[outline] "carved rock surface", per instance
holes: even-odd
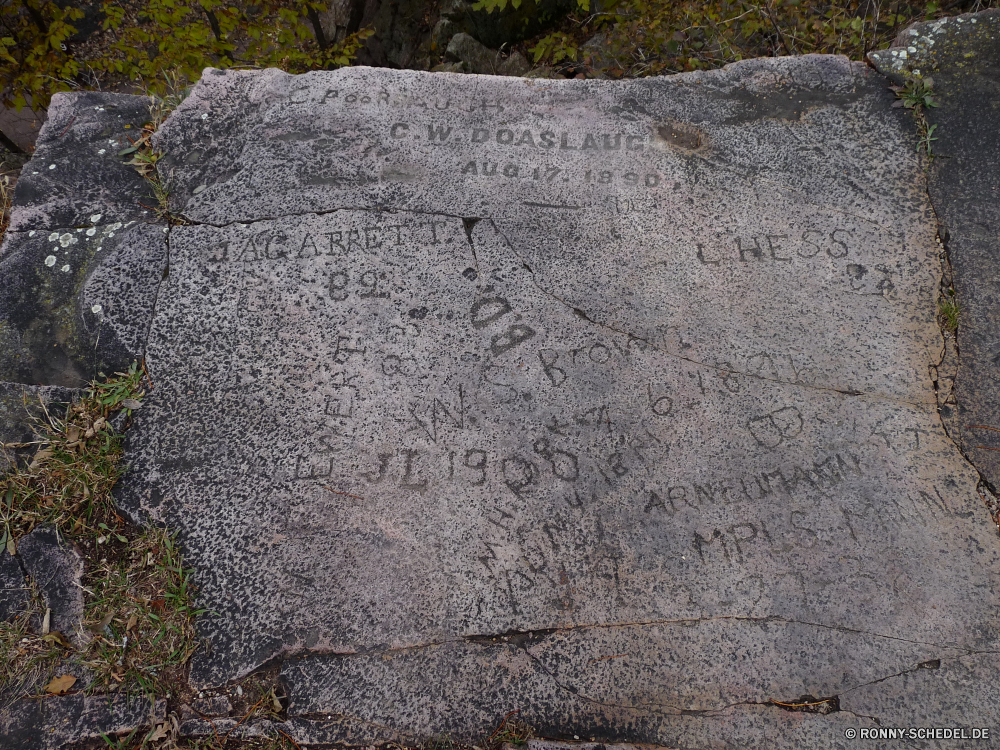
[[[943,430],[929,368],[942,358],[936,301],[942,272],[934,219],[908,119],[878,73],[840,57],[809,56],[738,63],[720,71],[634,81],[543,81],[354,68],[294,77],[277,71],[208,71],[158,136],[173,180],[173,210],[192,222],[168,231],[169,274],[159,286],[145,353],[155,387],[133,419],[120,502],[131,515],[178,528],[205,607],[219,614],[198,624],[210,647],[195,654],[190,677],[196,687],[225,684],[280,660],[293,738],[310,742],[372,743],[445,734],[473,741],[514,707],[546,737],[693,747],[843,747],[846,729],[957,717],[956,706],[972,706],[975,727],[995,724],[998,541],[977,491],[978,476]]]

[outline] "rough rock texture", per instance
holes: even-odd
[[[166,713],[166,701],[157,701],[153,707],[145,696],[88,696],[78,694],[57,697],[52,696],[32,701],[23,701],[0,709],[0,747],[21,750],[60,750],[68,744],[90,739],[99,740],[102,734],[110,737],[129,732],[135,728],[148,725],[151,719],[163,720]]]
[[[134,420],[120,501],[131,514],[179,528],[206,607],[219,612],[198,626],[211,647],[195,656],[191,680],[198,686],[228,683],[278,658],[302,742],[367,742],[444,733],[471,740],[513,707],[548,736],[692,746],[841,746],[846,728],[940,716],[989,725],[994,719],[998,546],[971,469],[942,429],[929,368],[942,358],[936,303],[941,274],[935,224],[908,120],[877,73],[839,57],[740,62],[722,71],[629,82],[517,80],[354,68],[295,77],[275,71],[209,72],[160,131],[177,211],[194,222],[169,232],[169,274],[159,289],[145,354],[156,387]],[[785,710],[812,695],[828,715]]]
[[[24,610],[28,602],[28,591],[24,574],[16,558],[8,553],[5,549],[0,549],[0,622],[9,620]]]
[[[574,3],[566,0],[539,0],[519,3],[517,7],[509,3],[504,9],[491,12],[473,9],[476,3],[465,0],[444,0],[440,10],[440,18],[454,24],[455,31],[467,32],[488,47],[498,49],[503,46],[534,37],[577,9]]]
[[[943,430],[932,377],[944,348],[935,315],[942,272],[936,227],[908,113],[895,108],[883,76],[839,57],[811,57],[742,62],[719,71],[629,82],[524,80],[354,68],[295,77],[276,71],[208,72],[159,133],[177,211],[192,225],[116,230],[121,263],[100,263],[58,303],[71,312],[109,303],[138,268],[136,318],[116,312],[108,326],[127,353],[144,352],[155,387],[134,419],[119,502],[136,519],[162,521],[179,530],[204,606],[219,614],[198,624],[208,646],[193,658],[193,686],[222,685],[274,663],[287,690],[289,719],[279,727],[299,743],[377,744],[446,734],[473,741],[515,707],[546,737],[687,747],[851,747],[847,729],[928,724],[997,725],[998,541],[977,491],[978,476]],[[53,199],[47,213],[28,214],[0,262],[19,258],[30,284],[65,231],[45,217],[77,204]],[[66,137],[88,127],[95,99],[64,97]],[[67,354],[60,365],[34,365],[49,381],[79,365]],[[241,725],[238,736],[273,736],[279,725]],[[212,725],[189,716],[184,731],[207,735]],[[36,339],[61,344],[52,325]],[[8,307],[15,321],[28,297]]]
[[[520,76],[529,71],[530,67],[523,55],[516,52],[507,58],[503,58],[499,52],[487,48],[471,36],[465,33],[458,33],[453,36],[447,46],[447,56],[466,64],[472,73]]]
[[[38,446],[25,445],[36,439],[36,420],[44,419],[46,410],[54,418],[61,418],[65,416],[67,406],[79,396],[79,391],[67,388],[48,386],[35,387],[16,383],[0,382],[0,467],[0,475],[13,468],[16,462],[30,459]]]
[[[18,541],[17,551],[26,572],[40,591],[45,607],[51,609],[50,630],[60,632],[77,643],[82,636],[80,632],[83,613],[83,593],[80,582],[83,572],[83,560],[79,553],[52,527],[39,527]]]
[[[89,215],[90,227],[42,229],[11,233],[5,238],[0,263],[0,274],[7,282],[0,290],[0,381],[79,387],[96,378],[101,371],[110,374],[123,369],[143,354],[143,347],[156,299],[157,290],[166,270],[166,228],[128,221],[108,223],[103,213]]]
[[[155,202],[147,182],[117,154],[136,139],[143,124],[150,119],[148,97],[88,92],[79,94],[55,94],[47,111],[48,119],[39,134],[32,162],[23,169],[16,186],[9,230],[52,230],[62,227],[73,228],[95,224],[89,217],[100,213],[106,222],[123,222],[153,218]]]
[[[995,491],[1000,485],[1000,376],[1000,146],[1000,11],[995,10],[911,27],[900,35],[895,49],[871,55],[878,68],[901,82],[908,73],[932,77],[938,107],[927,109],[929,123],[936,125],[934,151],[940,155],[930,171],[929,194],[944,228],[960,308],[958,338],[961,365],[954,386],[958,405],[957,432],[953,435]]]

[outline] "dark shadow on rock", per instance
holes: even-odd
[[[0,709],[0,747],[21,750],[60,750],[71,743],[124,733],[163,719],[166,714],[166,702],[161,700],[152,705],[145,696],[110,696],[73,694],[20,701]]]
[[[95,226],[11,233],[6,239],[0,265],[0,276],[10,281],[0,291],[0,379],[13,382],[79,387],[105,373],[126,370],[131,362],[143,356],[145,337],[168,259],[163,227],[140,224],[103,223],[103,215],[93,214]]]
[[[59,632],[70,639],[79,640],[83,614],[83,592],[80,583],[83,573],[83,560],[79,552],[62,537],[54,527],[40,527],[18,541],[18,553],[25,570],[41,593],[45,606],[51,610],[50,630]]]
[[[28,603],[28,591],[24,574],[16,558],[0,548],[0,622],[5,622],[15,617],[24,610]]]

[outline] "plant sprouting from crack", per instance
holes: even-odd
[[[942,295],[939,301],[939,307],[944,327],[953,334],[957,332],[960,310],[959,304],[955,296],[955,291],[952,289],[948,289],[946,295]]]
[[[930,77],[919,77],[908,73],[902,85],[889,87],[895,92],[897,99],[893,106],[906,108],[911,111],[916,122],[918,130],[918,138],[917,149],[918,153],[922,151],[926,154],[928,166],[935,157],[933,149],[933,143],[937,138],[934,133],[938,126],[930,124],[926,115],[927,108],[939,106],[934,97],[934,80]]]
[[[165,74],[167,85],[167,93],[162,96],[155,93],[150,93],[150,120],[143,127],[138,138],[134,140],[130,139],[130,145],[118,153],[119,157],[132,156],[131,160],[126,163],[134,167],[149,184],[156,202],[156,207],[145,206],[155,212],[158,218],[165,218],[171,224],[185,223],[181,217],[172,215],[169,209],[170,181],[161,174],[158,165],[165,155],[155,138],[159,128],[173,110],[186,96],[188,89],[184,87],[179,75]]]

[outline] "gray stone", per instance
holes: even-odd
[[[77,550],[59,534],[54,527],[38,527],[34,531],[18,540],[17,552],[27,574],[40,591],[45,607],[51,609],[50,630],[60,632],[78,645],[85,636],[82,632],[83,594],[80,582],[83,572],[83,559]]]
[[[531,65],[523,55],[516,51],[500,63],[497,72],[499,75],[512,76],[522,76],[528,73],[531,69]]]
[[[488,48],[469,35],[463,32],[452,37],[447,46],[446,54],[455,60],[466,63],[471,67],[472,72],[483,74],[495,74],[500,64],[501,60],[499,53]]]
[[[120,500],[127,513],[178,528],[204,606],[219,614],[198,624],[210,648],[195,654],[190,681],[199,688],[228,683],[280,661],[290,715],[315,742],[371,743],[403,734],[477,739],[515,705],[543,736],[695,747],[849,747],[845,729],[923,721],[897,697],[913,684],[924,717],[952,717],[963,702],[978,726],[996,724],[997,593],[992,579],[1000,570],[996,537],[976,489],[978,477],[943,429],[930,370],[942,357],[935,305],[942,274],[934,219],[908,120],[877,73],[837,57],[745,61],[720,71],[624,82],[469,78],[358,68],[293,77],[277,71],[208,72],[160,131],[174,183],[173,207],[194,223],[170,228],[170,274],[160,286],[145,355],[156,385],[135,417]]]
[[[934,96],[939,106],[925,110],[929,123],[936,126],[933,150],[940,155],[930,170],[929,192],[946,241],[960,307],[958,337],[960,365],[955,383],[956,423],[952,435],[995,491],[1000,485],[1000,377],[1000,185],[1000,25],[1000,11],[992,10],[914,26],[900,34],[894,49],[871,54],[874,64],[901,84],[905,73],[933,77]],[[942,408],[948,417],[953,407],[945,404]]]
[[[155,303],[157,289],[167,269],[166,228],[129,221],[109,223],[101,213],[88,216],[90,227],[43,229],[9,233],[4,240],[0,264],[0,276],[10,281],[0,289],[0,381],[79,387],[96,378],[101,371],[110,374],[125,369],[143,354],[144,342]],[[36,156],[28,166],[35,166],[39,160]]]
[[[223,696],[214,696],[192,700],[191,708],[199,714],[211,717],[226,716],[232,711],[233,707],[227,697]]]
[[[8,553],[5,549],[0,549],[0,622],[8,621],[24,611],[29,601],[28,590],[23,572],[16,558]]]
[[[29,444],[37,439],[38,420],[44,420],[46,411],[54,418],[60,419],[65,416],[68,405],[80,396],[81,391],[53,386],[30,386],[0,381],[0,450],[0,475],[14,468],[19,461],[30,460],[38,446]]]
[[[152,705],[144,695],[89,696],[77,694],[19,701],[13,704],[0,707],[0,747],[21,750],[60,750],[69,745],[87,740],[100,740],[102,734],[111,737],[128,733],[138,727],[149,726],[150,721],[162,721],[166,715],[166,701],[158,700]]]
[[[106,222],[123,222],[153,218],[156,203],[148,183],[134,168],[124,163],[132,157],[119,157],[118,153],[138,138],[142,125],[150,120],[149,97],[87,92],[76,94],[55,94],[47,111],[48,118],[39,133],[32,161],[23,169],[16,185],[10,223],[10,231],[51,230],[61,227],[89,226],[95,223],[89,217],[100,213]]]

